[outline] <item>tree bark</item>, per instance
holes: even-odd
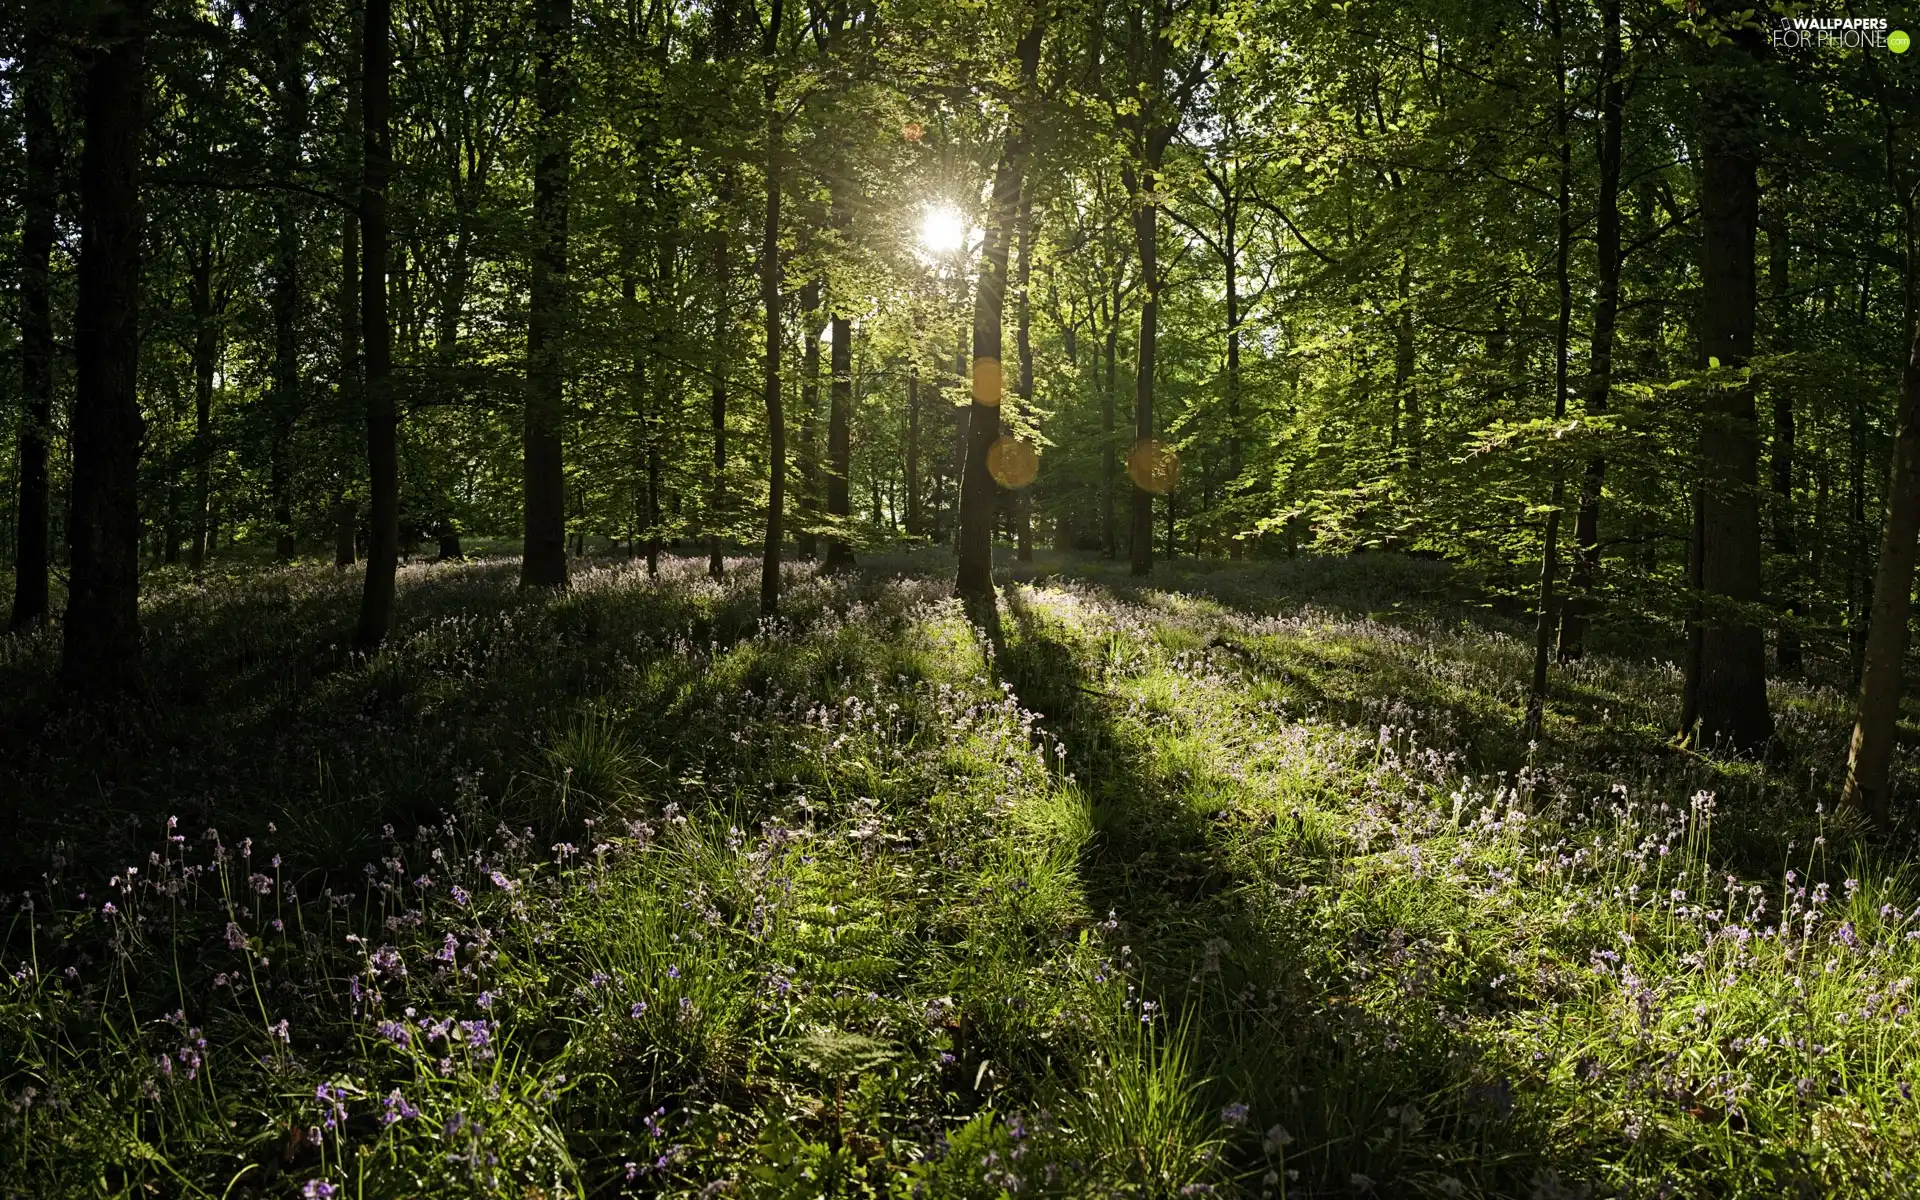
[[[1116,520],[1117,466],[1117,448],[1115,444],[1117,396],[1117,339],[1119,323],[1121,319],[1119,286],[1117,280],[1113,289],[1113,305],[1104,340],[1105,372],[1101,398],[1101,426],[1103,437],[1102,478],[1102,541],[1104,554],[1107,559],[1117,558],[1118,548]]]
[[[822,284],[817,280],[810,280],[800,288],[800,306],[802,314],[802,363],[800,444],[797,455],[800,478],[798,505],[801,526],[796,531],[796,551],[803,560],[813,560],[817,552],[817,537],[812,527],[818,518],[819,506],[818,420],[819,406],[820,325],[818,319]],[[910,441],[908,452],[910,460],[914,450]]]
[[[1696,687],[1699,743],[1752,751],[1770,738],[1772,725],[1766,692],[1765,646],[1762,633],[1749,614],[1762,599],[1760,521],[1757,484],[1758,444],[1754,389],[1750,381],[1716,383],[1708,391],[1700,447],[1703,482],[1700,561],[1703,607]],[[1758,135],[1762,99],[1752,81],[1751,35],[1744,32],[1716,58],[1716,72],[1702,94],[1706,104],[1701,199],[1704,353],[1726,372],[1746,368],[1754,345]]]
[[[1798,623],[1805,618],[1806,605],[1797,545],[1797,518],[1793,498],[1797,435],[1793,391],[1776,377],[1771,387],[1773,430],[1769,463],[1773,496],[1773,548],[1783,567],[1781,586],[1786,595],[1787,620],[1782,623],[1776,636],[1776,664],[1784,675],[1798,675],[1804,670]],[[1793,302],[1789,292],[1790,256],[1785,194],[1778,198],[1769,223],[1769,290],[1774,309],[1772,351],[1779,356],[1791,348]]]
[[[905,476],[907,515],[907,531],[910,536],[918,536],[922,527],[919,451],[921,415],[920,408],[918,363],[911,363],[908,372],[907,423],[905,454]]]
[[[1909,640],[1916,552],[1920,550],[1920,330],[1916,330],[1908,361],[1895,439],[1854,727],[1840,803],[1884,827],[1890,823],[1888,788],[1895,742],[1904,660]]]
[[[211,413],[218,346],[213,277],[215,252],[215,233],[210,223],[201,232],[189,275],[189,297],[194,325],[191,365],[195,390],[195,430],[194,447],[195,469],[193,530],[189,558],[190,569],[197,577],[211,548],[210,540],[212,448]]]
[[[780,297],[782,280],[779,250],[781,188],[779,159],[783,138],[779,116],[777,80],[771,73],[765,87],[767,138],[765,169],[765,209],[760,263],[761,299],[764,312],[764,400],[768,425],[769,493],[761,576],[760,609],[762,616],[773,616],[778,612],[785,493],[786,445],[780,374],[782,343]],[[773,0],[764,50],[770,65],[776,51],[782,12],[781,0]]]
[[[1031,331],[1032,217],[1033,187],[1029,178],[1022,190],[1018,222],[1018,243],[1016,276],[1017,306],[1016,342],[1019,364],[1017,393],[1019,410],[1027,421],[1032,421],[1035,382]],[[1015,492],[1016,560],[1030,563],[1033,557],[1031,481],[1026,481]]]
[[[1556,291],[1554,420],[1565,419],[1568,393],[1571,298],[1570,274],[1572,166],[1562,9],[1558,0],[1550,8],[1556,58],[1556,117],[1559,167],[1556,200]],[[1530,688],[1523,735],[1530,744],[1540,737],[1547,693],[1549,655],[1557,620],[1556,593],[1561,515],[1565,500],[1565,481],[1558,466],[1554,466],[1550,504],[1546,515]]]
[[[657,577],[662,546],[662,512],[660,490],[662,467],[663,430],[667,428],[669,407],[675,394],[675,368],[664,352],[666,323],[675,308],[674,299],[677,288],[678,243],[671,226],[659,242],[654,299],[656,307],[651,339],[654,352],[654,393],[652,409],[646,429],[646,514],[648,524],[646,550],[649,578]]]
[[[352,413],[352,406],[361,403],[360,322],[359,294],[361,285],[358,212],[349,210],[342,218],[341,239],[341,275],[339,295],[340,344],[339,387],[342,415]],[[334,562],[337,569],[355,565],[357,557],[357,505],[348,498],[348,467],[343,461],[337,472],[338,482],[334,505]],[[349,100],[350,126],[356,126],[361,116],[356,80]]]
[[[709,575],[716,580],[723,577],[725,569],[723,549],[724,521],[727,499],[725,472],[727,461],[726,429],[730,331],[729,288],[731,270],[727,233],[723,222],[717,225],[710,246],[710,267],[715,294],[713,318],[711,381],[709,415],[712,447],[710,504],[707,516]],[[731,208],[734,188],[732,168],[723,168],[716,199],[722,214]]]
[[[21,380],[25,414],[19,437],[20,472],[14,592],[9,627],[14,632],[46,624],[50,614],[51,496],[49,461],[52,429],[54,340],[50,299],[51,261],[55,238],[61,150],[51,99],[57,77],[53,57],[55,0],[27,0],[25,52],[19,75],[25,154],[23,220],[18,259]]]
[[[1009,255],[1019,216],[1027,153],[1026,132],[1017,114],[1006,136],[995,174],[975,296],[972,330],[972,400],[967,413],[966,451],[961,486],[959,557],[955,590],[964,597],[989,598],[993,588],[991,556],[996,484],[988,466],[989,451],[1000,434],[1004,393],[1003,324]],[[1044,26],[1036,20],[1021,37],[1016,49],[1023,93],[1032,89]]]
[[[73,458],[68,532],[70,575],[64,627],[62,682],[77,695],[100,699],[140,688],[138,586],[140,523],[138,483],[144,426],[138,400],[140,256],[143,220],[139,183],[147,75],[145,61],[149,0],[128,0],[95,16],[83,98],[84,141],[80,185],[81,247],[75,341],[78,368],[71,434]]]
[[[391,627],[399,551],[398,410],[391,377],[392,335],[388,305],[389,234],[387,193],[391,168],[391,0],[366,0],[362,33],[362,157],[360,219],[362,239],[361,304],[363,359],[362,387],[366,401],[370,504],[370,533],[361,609],[354,644],[368,654],[380,647]]]
[[[1598,195],[1595,208],[1596,290],[1593,332],[1585,400],[1586,415],[1596,417],[1608,412],[1613,375],[1613,355],[1619,304],[1621,238],[1618,196],[1622,161],[1622,122],[1624,87],[1620,75],[1621,45],[1621,0],[1605,0],[1602,7],[1603,39],[1601,62],[1602,89]],[[1566,605],[1560,630],[1558,656],[1563,663],[1581,658],[1595,603],[1594,588],[1599,566],[1598,521],[1606,471],[1605,457],[1595,454],[1586,463],[1575,524],[1575,550]]]
[[[527,381],[523,437],[524,538],[521,586],[563,589],[567,584],[565,493],[562,439],[564,420],[564,352],[569,312],[568,244],[571,135],[567,127],[571,85],[568,66],[573,19],[572,0],[536,0],[534,11],[538,159],[534,176]]]
[[[299,348],[297,319],[300,301],[300,209],[291,190],[283,190],[274,197],[275,245],[271,312],[274,329],[274,353],[271,378],[272,443],[270,449],[270,476],[276,559],[291,560],[296,550],[292,520],[290,444],[299,413],[298,390]],[[302,55],[309,36],[308,8],[304,0],[287,0],[273,24],[274,48],[279,77],[274,151],[276,175],[285,183],[292,184],[299,165],[299,148],[308,120],[308,95]]]
[[[1133,445],[1137,449],[1152,439],[1154,431],[1154,379],[1157,350],[1158,290],[1160,286],[1157,253],[1157,204],[1152,198],[1159,155],[1145,156],[1137,179],[1132,168],[1127,168],[1127,188],[1133,204],[1133,221],[1142,292],[1136,360]],[[1141,577],[1150,574],[1152,566],[1152,494],[1135,482],[1131,493],[1130,548],[1130,574]]]
[[[850,481],[851,461],[850,428],[851,392],[851,326],[848,318],[836,314],[831,317],[830,384],[826,511],[833,528],[827,537],[827,548],[823,569],[830,573],[850,569],[854,564],[854,555],[846,536],[851,517]]]

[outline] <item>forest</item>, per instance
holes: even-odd
[[[20,0],[0,15],[0,744],[0,1200],[745,1197],[1507,1197],[1533,1199],[1920,1196],[1920,716],[1911,639],[1920,514],[1920,10],[1695,0]]]

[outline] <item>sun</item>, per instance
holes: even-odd
[[[920,244],[923,250],[936,257],[953,254],[964,248],[969,231],[964,216],[956,209],[947,205],[929,205],[924,211],[920,233]]]

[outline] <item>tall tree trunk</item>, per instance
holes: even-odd
[[[1019,219],[1027,153],[1026,134],[1021,118],[1016,114],[1007,133],[996,169],[976,288],[972,330],[972,402],[968,409],[966,448],[961,490],[959,559],[955,590],[964,597],[989,598],[993,587],[991,556],[996,484],[989,467],[989,451],[1000,435],[1002,402],[1004,397],[1003,324],[1009,253]],[[1037,20],[1025,31],[1017,47],[1023,93],[1032,89],[1044,26]]]
[[[523,445],[524,535],[521,586],[563,589],[567,584],[565,493],[562,440],[564,420],[564,350],[570,311],[568,265],[569,191],[572,140],[567,125],[571,84],[568,63],[571,50],[572,0],[536,0],[534,7],[538,160],[534,172],[533,223],[527,377]]]
[[[1709,388],[1700,446],[1703,481],[1701,580],[1704,605],[1696,694],[1701,744],[1753,749],[1768,740],[1772,725],[1767,696],[1764,638],[1749,612],[1762,600],[1760,523],[1757,480],[1758,443],[1754,388],[1749,380]],[[1750,360],[1754,345],[1758,135],[1763,101],[1751,79],[1750,34],[1744,34],[1717,56],[1720,74],[1704,92],[1706,108],[1701,195],[1704,353],[1725,371],[1740,371]]]
[[[769,495],[762,563],[760,609],[763,616],[774,616],[778,611],[785,493],[786,445],[780,374],[782,339],[780,300],[782,278],[779,251],[781,185],[779,163],[783,138],[779,116],[777,80],[771,74],[765,86],[767,133],[765,172],[766,192],[760,267],[761,297],[765,320],[764,363],[764,400],[768,425]],[[766,36],[765,55],[770,64],[776,52],[782,12],[781,0],[774,0]]]
[[[218,345],[213,278],[216,236],[210,223],[200,234],[189,276],[189,295],[194,325],[194,337],[191,355],[195,394],[195,425],[194,448],[195,467],[193,531],[189,558],[190,569],[196,576],[201,572],[210,549],[210,518],[212,457],[211,412]]]
[[[337,302],[340,361],[337,397],[341,422],[346,428],[357,432],[366,412],[360,353],[360,311],[361,269],[358,203],[341,214],[341,272]],[[350,497],[353,470],[351,454],[343,450],[335,467],[334,524],[334,558],[336,570],[352,566],[357,560],[358,506]],[[360,73],[356,67],[346,71],[346,136],[354,147],[347,157],[348,178],[356,178],[362,169],[357,145],[364,122]]]
[[[1022,189],[1018,221],[1018,244],[1016,277],[1017,299],[1016,341],[1019,364],[1017,392],[1019,410],[1025,420],[1032,421],[1035,384],[1031,330],[1032,220],[1033,188],[1030,178]],[[1016,559],[1021,562],[1031,562],[1033,556],[1031,479],[1020,484],[1014,496],[1016,527]]]
[[[299,413],[298,390],[299,352],[297,320],[300,301],[299,253],[300,249],[299,210],[291,190],[283,190],[274,197],[275,243],[274,280],[271,307],[275,344],[271,379],[272,441],[270,449],[270,483],[277,560],[290,560],[295,552],[291,494],[290,443]],[[299,146],[307,125],[308,96],[303,54],[309,35],[308,9],[304,0],[288,0],[276,17],[273,36],[278,72],[278,109],[274,139],[277,177],[284,183],[293,184],[299,163]]]
[[[340,344],[340,406],[343,417],[352,414],[349,424],[360,424],[353,407],[362,403],[360,348],[360,257],[358,212],[350,211],[343,215],[341,233],[341,276],[338,301]],[[337,470],[337,489],[334,504],[334,561],[337,569],[355,565],[358,506],[348,497],[349,467],[343,462]],[[350,89],[348,128],[357,129],[361,120],[357,73]]]
[[[18,265],[19,279],[21,381],[25,413],[19,440],[20,473],[14,592],[9,628],[18,631],[46,623],[50,614],[51,500],[49,461],[52,428],[54,343],[50,298],[51,261],[56,225],[61,149],[53,114],[52,96],[57,77],[52,59],[55,0],[27,0],[25,53],[19,74],[26,169]]]
[[[366,399],[370,505],[370,534],[361,609],[355,640],[357,649],[369,653],[381,646],[391,626],[399,551],[398,410],[391,379],[392,333],[388,308],[389,239],[387,190],[391,169],[391,0],[366,0],[362,33],[362,173],[360,219],[363,247],[361,290],[363,361],[362,389]]]
[[[920,408],[918,363],[910,363],[908,372],[907,427],[905,453],[905,474],[907,517],[907,531],[910,536],[918,536],[922,528],[919,451],[921,414]]]
[[[1602,89],[1598,195],[1595,210],[1596,270],[1597,281],[1589,371],[1585,399],[1586,415],[1597,418],[1609,409],[1613,373],[1612,364],[1619,303],[1621,240],[1618,194],[1621,173],[1624,88],[1620,75],[1621,43],[1621,0],[1605,0],[1602,7],[1603,37],[1601,60]],[[1580,659],[1595,603],[1593,592],[1599,564],[1598,521],[1606,470],[1605,457],[1595,454],[1586,463],[1575,524],[1575,551],[1558,650],[1562,662]]]
[[[1117,338],[1120,319],[1120,292],[1116,281],[1113,293],[1113,307],[1104,338],[1105,374],[1101,397],[1101,425],[1103,437],[1102,476],[1102,541],[1104,554],[1107,559],[1117,558],[1118,546],[1116,522],[1117,464],[1117,448],[1115,444],[1117,393]]]
[[[1920,550],[1920,330],[1916,330],[1907,365],[1893,453],[1856,714],[1840,806],[1862,812],[1883,828],[1890,823],[1888,793],[1905,654],[1908,646],[1916,552]]]
[[[138,588],[140,522],[138,480],[144,428],[137,393],[139,291],[142,224],[139,183],[147,74],[148,0],[127,0],[96,15],[83,99],[84,143],[80,184],[81,249],[75,339],[78,368],[71,432],[73,459],[68,531],[70,576],[64,628],[62,680],[81,696],[102,697],[140,687]]]
[[[1413,378],[1416,364],[1412,292],[1413,276],[1412,253],[1402,248],[1396,287],[1396,308],[1393,326],[1395,385],[1395,427],[1405,467],[1417,471],[1421,464],[1421,452],[1424,434],[1419,392]]]
[[[827,516],[833,527],[827,538],[827,548],[823,569],[831,573],[850,569],[855,562],[846,534],[851,520],[850,480],[851,463],[850,422],[852,377],[850,320],[836,313],[830,319],[830,390],[828,432],[828,462],[826,468]]]
[[[1777,632],[1776,663],[1783,675],[1798,675],[1804,670],[1798,624],[1806,615],[1806,601],[1802,586],[1793,492],[1795,475],[1797,433],[1792,389],[1776,378],[1771,387],[1773,428],[1770,469],[1774,503],[1773,522],[1773,548],[1783,567],[1782,589],[1786,594],[1787,618]],[[1772,350],[1778,356],[1791,349],[1793,301],[1789,291],[1790,255],[1784,183],[1769,222],[1769,290],[1774,310]]]
[[[1240,477],[1243,467],[1243,446],[1244,430],[1241,409],[1241,340],[1237,253],[1238,249],[1238,195],[1224,186],[1221,190],[1223,210],[1222,226],[1226,324],[1225,365],[1225,386],[1228,420],[1228,481],[1225,494],[1231,559],[1244,558],[1246,543],[1237,526],[1241,523],[1237,504],[1240,493]]]
[[[1133,206],[1132,217],[1140,270],[1141,302],[1136,362],[1133,445],[1136,454],[1152,440],[1154,431],[1154,383],[1157,348],[1158,293],[1160,286],[1157,253],[1158,206],[1153,197],[1157,182],[1158,154],[1145,155],[1137,178],[1131,165],[1126,170],[1126,185]],[[1130,573],[1136,577],[1150,574],[1152,566],[1152,494],[1135,479],[1131,492],[1130,551]],[[1130,453],[1129,466],[1139,461]]]
[[[1559,165],[1556,200],[1556,273],[1555,374],[1554,421],[1564,420],[1567,409],[1571,307],[1570,265],[1572,168],[1565,54],[1561,5],[1556,0],[1550,10],[1556,57],[1556,131]],[[1528,742],[1537,741],[1541,732],[1547,691],[1550,650],[1557,620],[1556,594],[1561,511],[1565,502],[1565,481],[1558,466],[1554,467],[1550,502],[1545,521],[1530,688],[1523,733]]]
[[[715,293],[713,319],[711,381],[709,416],[712,446],[710,503],[707,518],[709,577],[721,579],[725,570],[723,548],[727,502],[726,479],[727,452],[726,435],[728,379],[731,324],[729,288],[731,272],[727,231],[724,220],[716,224],[710,246],[710,269]],[[717,206],[724,215],[732,206],[735,181],[732,169],[724,166],[716,193]]]
[[[796,534],[796,551],[802,559],[811,561],[817,553],[817,538],[812,525],[818,520],[819,504],[818,423],[819,407],[820,326],[818,319],[822,284],[817,280],[809,280],[800,291],[800,305],[802,312],[802,362],[800,446],[797,457],[800,475],[800,492],[798,504],[801,521]],[[915,450],[910,440],[908,453],[910,460]]]
[[[654,399],[646,433],[646,515],[648,526],[646,549],[649,578],[657,577],[662,543],[662,511],[660,494],[663,432],[668,426],[669,405],[675,393],[675,367],[664,352],[668,315],[676,307],[673,301],[677,288],[678,241],[671,226],[659,242],[654,295],[656,308],[651,337],[654,361]]]
[[[957,558],[964,526],[961,519],[962,491],[966,463],[969,407],[956,405],[947,411],[952,419],[949,466],[954,489],[953,508],[952,548]],[[955,378],[963,388],[968,386],[971,338],[971,323],[963,324],[958,334],[954,370]]]

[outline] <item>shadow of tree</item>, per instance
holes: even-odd
[[[1362,1004],[1358,986],[1374,962],[1407,951],[1408,934],[1377,910],[1314,914],[1276,900],[1304,890],[1301,876],[1250,873],[1238,847],[1249,838],[1280,836],[1313,842],[1307,829],[1254,825],[1230,803],[1212,810],[1195,803],[1177,765],[1170,769],[1116,716],[1127,701],[1095,685],[1069,635],[1035,612],[1017,587],[1008,587],[1008,606],[1017,632],[1000,662],[1025,707],[1041,713],[1048,733],[1064,742],[1077,777],[1094,804],[1097,834],[1082,861],[1083,884],[1096,913],[1113,912],[1137,957],[1139,976],[1175,1025],[1188,1024],[1216,1104],[1248,1103],[1256,1125],[1281,1125],[1293,1140],[1286,1161],[1306,1177],[1290,1194],[1349,1193],[1363,1175],[1381,1195],[1434,1186],[1443,1176],[1461,1177],[1476,1194],[1526,1194],[1546,1172],[1577,1180],[1586,1164],[1550,1159],[1548,1117],[1516,1103],[1518,1080],[1466,1032],[1464,1009],[1476,999],[1466,984],[1385,1011]],[[1265,1162],[1246,1146],[1241,1168],[1257,1173]],[[1308,847],[1308,854],[1337,854],[1331,846]]]

